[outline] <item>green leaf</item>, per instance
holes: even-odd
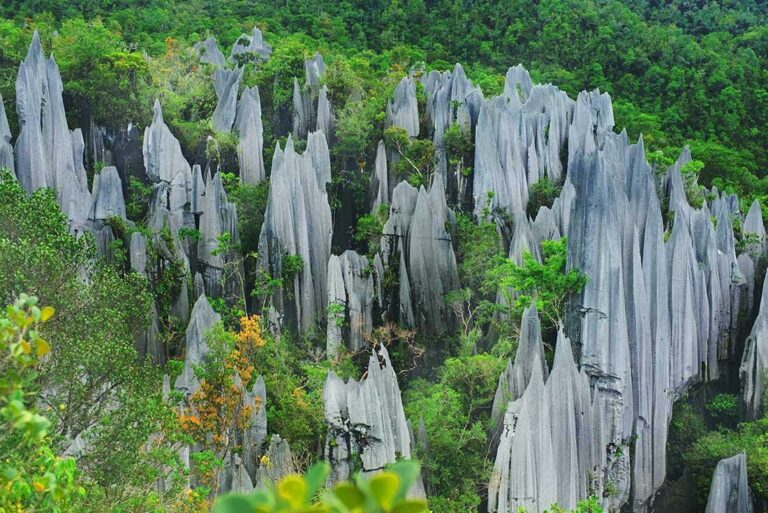
[[[400,460],[388,466],[388,471],[395,473],[399,478],[399,485],[396,494],[396,500],[403,500],[406,496],[413,483],[415,483],[418,478],[420,470],[419,464],[413,460]]]
[[[365,495],[354,485],[348,482],[342,482],[335,487],[333,492],[340,501],[350,510],[362,506],[365,502]]]
[[[312,465],[307,471],[305,475],[305,479],[307,487],[307,495],[310,497],[314,496],[318,489],[324,484],[330,469],[329,465],[324,462],[319,462]]]
[[[428,506],[426,500],[420,499],[410,499],[396,505],[392,510],[391,513],[419,513],[426,510]]]
[[[254,513],[256,510],[251,500],[245,497],[236,495],[227,495],[222,497],[217,501],[212,513]]]
[[[370,478],[370,488],[373,496],[379,504],[385,509],[389,509],[394,501],[398,491],[400,483],[400,479],[398,475],[393,472],[385,471]]]

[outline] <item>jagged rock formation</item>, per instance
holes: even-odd
[[[439,333],[449,328],[454,322],[453,315],[444,299],[448,293],[460,287],[456,262],[451,235],[447,230],[455,224],[454,214],[447,206],[442,178],[436,173],[428,190],[422,186],[418,191],[403,180],[394,190],[389,219],[383,229],[381,244],[383,265],[399,268],[398,318],[407,325],[431,334]]]
[[[122,185],[116,168],[112,166],[104,168],[102,171],[94,176],[93,195],[92,193],[93,202],[90,216],[90,220],[94,222],[99,221],[106,221],[113,217],[122,219],[126,219],[125,205],[122,190]]]
[[[210,350],[205,340],[206,332],[222,319],[212,308],[205,295],[201,295],[195,302],[185,334],[186,341],[184,367],[182,372],[175,381],[175,389],[184,393],[188,398],[197,390],[199,383],[194,371],[194,367],[202,365]]]
[[[237,150],[240,169],[240,178],[243,183],[257,184],[265,179],[265,171],[263,159],[263,131],[261,106],[258,86],[244,89],[238,104],[235,125],[239,135]]]
[[[371,184],[370,188],[373,199],[371,211],[376,212],[380,205],[389,205],[390,201],[390,194],[387,164],[386,149],[383,141],[379,140],[375,160],[374,171],[371,177]]]
[[[719,461],[715,470],[712,481],[706,509],[706,513],[752,513],[753,509],[748,483],[746,455],[742,453]]]
[[[69,219],[72,232],[82,231],[90,204],[87,180],[82,163],[82,135],[78,132],[73,135],[68,128],[62,96],[63,88],[58,67],[53,57],[45,58],[38,33],[35,32],[25,60],[21,62],[16,82],[16,99],[20,130],[14,150],[16,178],[29,193],[43,187],[50,187],[56,190],[58,202]],[[7,157],[8,148],[7,143],[10,134],[4,112],[0,124],[0,150]]]
[[[359,457],[363,473],[372,473],[380,470],[398,458],[411,458],[410,437],[395,373],[385,347],[379,345],[370,357],[367,375],[360,383],[352,379],[345,383],[330,370],[327,377],[324,392],[325,416],[328,427],[324,458],[331,464],[331,472],[328,479],[329,486],[348,478],[352,473],[354,459]]]
[[[328,94],[328,89],[327,85],[323,85],[318,98],[316,121],[316,130],[321,131],[326,135],[330,145],[333,139],[334,122],[332,108]]]
[[[548,373],[544,352],[539,316],[534,303],[524,311],[521,323],[517,349],[514,361],[509,361],[506,369],[500,376],[492,407],[492,418],[495,424],[500,426],[508,404],[520,398],[526,389],[532,375],[534,362],[541,367],[543,379],[547,379]]]
[[[272,276],[282,277],[286,282],[284,287],[291,292],[278,291],[273,299],[276,308],[288,318],[291,325],[302,330],[308,330],[318,321],[324,320],[327,303],[327,270],[331,249],[332,225],[331,213],[325,185],[331,181],[330,157],[324,134],[320,132],[309,133],[306,150],[302,155],[295,152],[292,138],[288,138],[284,150],[277,146],[273,158],[268,202],[259,242],[260,266]],[[302,263],[301,268],[294,276],[285,276],[283,270],[285,257],[300,257]]]
[[[386,112],[388,125],[400,127],[405,130],[409,137],[417,137],[419,133],[419,117],[414,80],[410,77],[403,77],[394,91],[394,98],[388,102]]]
[[[230,60],[237,63],[244,57],[254,56],[255,58],[265,59],[269,58],[272,52],[272,47],[263,40],[262,32],[259,28],[254,27],[250,36],[246,34],[241,35],[235,43],[230,54]]]
[[[11,131],[8,122],[2,95],[0,95],[0,168],[8,170],[15,175],[15,169],[13,147],[11,143],[12,137]]]
[[[190,221],[193,187],[203,179],[193,181],[192,171],[181,150],[181,146],[164,122],[160,102],[155,100],[153,120],[152,124],[145,129],[143,144],[144,162],[146,173],[153,185],[153,200],[151,206],[150,226],[157,229],[162,228],[166,212],[174,227],[178,228],[185,225],[193,227],[194,223]]]
[[[762,403],[766,374],[768,370],[768,280],[764,280],[759,310],[750,334],[746,341],[740,368],[740,379],[742,387],[742,397],[747,409],[747,416],[752,419],[757,418],[762,410]]]
[[[214,130],[221,132],[230,132],[234,124],[237,113],[237,101],[240,82],[243,74],[244,68],[237,68],[233,70],[221,69],[216,70],[215,75],[215,90],[218,101],[212,117],[212,122]]]
[[[239,244],[239,233],[237,223],[237,207],[232,203],[228,202],[219,172],[212,179],[209,172],[205,184],[205,189],[200,207],[200,221],[199,225],[200,239],[198,246],[198,258],[201,265],[201,270],[207,293],[213,297],[219,297],[225,292],[238,294],[236,284],[230,283],[224,283],[224,274],[225,264],[233,260],[231,251],[223,251],[219,238],[224,234],[228,234],[230,242],[233,246]]]
[[[299,85],[298,79],[294,77],[292,102],[293,106],[293,136],[304,139],[314,126],[319,130],[332,125],[332,108],[328,100],[326,89],[325,98],[321,105],[319,96],[321,92],[321,77],[325,70],[325,64],[322,56],[318,53],[313,58],[305,60],[305,82],[303,87]],[[313,101],[316,97],[318,101],[318,110],[313,109]],[[320,108],[324,110],[322,120],[318,119]],[[325,132],[327,138],[331,132]]]
[[[462,129],[474,135],[483,100],[482,90],[474,85],[466,76],[462,66],[457,63],[452,72],[448,71],[442,73],[435,71],[430,72],[423,80],[427,97],[426,112],[427,122],[435,145],[437,160],[437,170],[448,190],[448,197],[453,198],[463,191],[463,176],[448,176],[448,161],[443,140],[445,131],[454,123],[458,124]]]
[[[504,209],[514,215],[525,213],[528,202],[528,188],[545,176],[556,182],[561,180],[563,165],[560,159],[561,149],[567,140],[569,132],[568,125],[575,103],[563,92],[551,85],[540,85],[532,86],[527,71],[518,66],[509,70],[506,77],[504,94],[481,103],[477,120],[476,146],[473,190],[475,210],[477,215],[488,205],[488,193],[493,192],[493,199],[490,206]]]
[[[283,439],[277,434],[273,434],[266,455],[266,461],[257,470],[256,488],[264,488],[273,484],[288,475],[296,473],[296,469],[294,464],[291,450],[288,441]]]
[[[570,370],[573,397],[592,395],[589,403],[582,401],[584,411],[591,411],[593,430],[577,428],[576,457],[568,447],[558,447],[559,439],[573,432],[573,423],[562,424],[563,398],[546,396],[550,382],[568,382],[554,370],[546,383],[529,384],[521,399],[508,403],[497,458],[490,502],[496,512],[514,508],[514,498],[529,497],[531,510],[541,511],[554,496],[561,506],[570,507],[589,490],[598,490],[606,508],[617,508],[631,500],[632,511],[646,511],[665,477],[667,429],[673,401],[694,382],[719,376],[719,362],[733,357],[739,314],[746,307],[745,280],[736,257],[732,218],[739,215],[736,199],[714,190],[698,209],[689,204],[686,192],[696,186],[685,185],[680,171],[691,158],[686,150],[657,188],[655,176],[645,157],[643,141],[630,145],[625,132],[614,134],[610,97],[598,91],[580,94],[575,103],[553,86],[531,85],[521,67],[508,72],[504,95],[484,102],[478,121],[474,192],[476,213],[483,209],[487,191],[495,191],[494,205],[512,213],[516,224],[510,242],[510,257],[514,258],[525,249],[535,252],[542,240],[568,235],[568,267],[586,273],[587,285],[567,313],[566,328],[581,367]],[[568,170],[561,194],[550,209],[541,209],[532,223],[525,214],[528,187],[545,175],[556,182]],[[547,457],[551,446],[556,459],[554,466],[540,460],[530,476],[515,476],[515,467],[528,468],[519,458]],[[557,407],[559,421],[548,437],[532,431],[525,418],[552,424]],[[663,203],[674,213],[674,221],[665,228]],[[553,479],[550,469],[579,468]],[[556,359],[564,361],[559,347],[564,338],[559,336]],[[530,404],[526,399],[529,390],[539,398]],[[512,396],[501,381],[499,394]],[[549,412],[539,411],[538,402],[549,406]],[[567,153],[567,167],[559,158]],[[493,415],[500,417],[498,401]]]
[[[328,288],[327,357],[332,358],[337,355],[340,347],[346,341],[345,347],[353,353],[365,347],[367,338],[371,334],[373,323],[374,281],[367,257],[347,249],[341,256],[331,255],[328,264]]]
[[[196,43],[193,48],[198,54],[200,62],[213,65],[218,68],[222,68],[226,66],[226,58],[219,48],[215,37],[208,37],[206,40]]]

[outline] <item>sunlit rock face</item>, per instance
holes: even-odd
[[[750,287],[754,287],[755,261],[743,252],[737,259],[732,220],[741,216],[736,198],[714,190],[688,201],[695,188],[682,173],[691,156],[686,149],[675,164],[661,176],[647,163],[642,138],[633,145],[624,133],[615,134],[610,97],[598,91],[580,94],[575,102],[552,86],[532,85],[521,68],[512,68],[508,74],[503,95],[483,102],[477,124],[474,194],[476,212],[481,212],[489,190],[494,192],[491,202],[512,214],[516,224],[510,237],[510,258],[529,250],[533,255],[543,240],[568,236],[568,268],[583,271],[588,282],[567,309],[564,332],[558,336],[553,369],[549,378],[539,362],[529,374],[534,349],[520,354],[501,377],[492,415],[502,426],[495,436],[499,446],[489,499],[489,511],[513,511],[519,506],[541,512],[555,502],[568,508],[589,494],[600,496],[605,507],[616,508],[628,503],[633,511],[647,511],[665,477],[667,432],[673,402],[694,383],[719,377],[721,362],[734,359],[740,316],[750,309]],[[563,182],[561,193],[551,208],[542,207],[531,221],[527,212],[529,187],[544,177]],[[741,367],[746,401],[755,397],[754,371],[760,366],[759,317]],[[757,205],[748,220],[754,254],[763,254],[764,230]],[[526,334],[524,348],[537,347],[536,338]],[[526,313],[522,333],[530,333],[531,314]],[[562,439],[577,440],[576,445],[559,446]],[[530,425],[549,426],[549,430],[531,429]],[[557,387],[556,397],[546,393]]]
[[[749,489],[747,471],[747,462],[746,457],[743,453],[726,459],[720,460],[714,472],[707,503],[706,513],[752,513],[753,507]]]
[[[401,397],[396,375],[385,346],[381,346],[372,352],[369,362],[366,377],[359,382],[351,379],[344,383],[333,371],[328,373],[324,390],[325,417],[328,428],[324,457],[331,465],[331,472],[328,478],[329,486],[346,479],[353,473],[354,463],[358,457],[364,474],[374,473],[401,458],[407,459],[411,457],[411,446],[408,425],[404,414]]]
[[[274,303],[278,311],[286,317],[289,325],[303,331],[309,330],[319,322],[325,319],[327,303],[328,263],[331,253],[332,221],[325,184],[331,181],[330,159],[325,136],[322,132],[309,133],[306,152],[297,154],[291,137],[284,148],[276,147],[273,159],[268,202],[259,242],[260,266],[272,276],[284,278],[292,293],[288,294],[281,290],[275,293]],[[300,260],[300,269],[283,269],[291,261],[294,265]]]
[[[393,192],[389,218],[384,227],[381,242],[381,261],[384,267],[389,268],[399,276],[397,296],[394,302],[397,319],[409,327],[416,327],[426,333],[435,334],[449,330],[455,321],[453,314],[444,299],[447,294],[460,288],[458,273],[451,232],[455,223],[454,213],[447,205],[443,183],[439,174],[435,174],[429,188],[422,186],[417,190],[405,181],[398,183]]]

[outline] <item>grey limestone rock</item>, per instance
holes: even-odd
[[[239,63],[241,56],[254,56],[261,59],[265,59],[269,58],[272,52],[272,47],[263,40],[263,35],[261,31],[258,27],[254,27],[250,36],[246,34],[241,35],[232,48],[230,56],[230,60],[234,62]]]
[[[712,481],[706,509],[706,513],[752,513],[753,507],[748,482],[746,454],[742,453],[719,461],[715,470]]]
[[[116,168],[112,166],[103,169],[94,180],[94,185],[92,197],[92,204],[90,216],[90,220],[94,222],[101,221],[105,221],[113,217],[126,219],[126,214],[121,181]]]
[[[221,132],[230,132],[234,124],[237,113],[237,101],[240,82],[243,74],[244,68],[237,68],[233,70],[223,69],[216,70],[215,75],[215,90],[218,100],[217,104],[213,113],[212,120],[214,130]]]
[[[329,486],[349,477],[352,467],[351,463],[353,455],[359,455],[363,474],[379,471],[399,458],[411,458],[411,448],[409,432],[403,409],[397,378],[385,347],[376,348],[370,358],[367,375],[360,383],[350,379],[346,384],[331,371],[328,375],[324,391],[325,414],[328,431],[325,449],[325,458],[331,465],[332,469],[329,479]]]
[[[200,62],[213,65],[218,68],[222,68],[226,66],[226,58],[219,48],[215,37],[209,37],[203,41],[196,43],[193,48],[198,54]]]
[[[202,272],[208,294],[213,297],[218,297],[223,294],[230,284],[224,283],[224,268],[226,263],[232,260],[231,251],[221,252],[219,238],[223,235],[227,234],[232,245],[236,245],[239,241],[239,233],[237,225],[237,206],[228,201],[221,179],[221,174],[217,173],[213,178],[208,175],[202,200],[201,212],[199,225],[200,239],[198,246],[198,258],[202,266]]]
[[[746,406],[748,417],[753,419],[758,417],[763,409],[762,401],[764,393],[765,376],[768,371],[768,280],[764,280],[763,290],[758,313],[751,332],[746,341],[740,368],[740,376],[742,391],[742,398]]]
[[[417,137],[419,134],[419,117],[414,80],[410,77],[403,77],[394,91],[394,98],[387,103],[387,124],[391,126],[396,126],[405,130],[409,137]]]
[[[302,268],[286,286],[293,289],[293,295],[286,295],[280,291],[275,294],[275,306],[289,319],[293,326],[303,330],[309,329],[317,322],[325,319],[327,300],[327,269],[331,250],[332,222],[326,187],[331,178],[330,159],[327,144],[323,132],[309,133],[306,152],[299,154],[294,151],[293,140],[289,137],[284,150],[277,146],[273,159],[268,202],[259,242],[260,266],[271,275],[278,277],[283,275],[283,261],[286,256],[297,256],[301,258]]]
[[[386,149],[383,141],[381,139],[378,144],[377,149],[374,167],[374,171],[371,178],[371,194],[373,201],[371,211],[375,213],[380,205],[389,205],[390,201],[390,194],[388,174],[386,154]]]
[[[330,145],[334,138],[334,122],[333,111],[328,94],[328,89],[327,85],[323,85],[318,98],[316,120],[316,130],[325,133]]]
[[[266,455],[266,462],[259,467],[257,474],[257,488],[264,488],[273,484],[288,475],[296,473],[296,468],[294,464],[292,453],[288,441],[283,439],[277,434],[273,434]]]
[[[367,257],[347,249],[340,257],[331,254],[328,265],[328,302],[329,308],[327,326],[327,357],[332,358],[338,354],[339,347],[346,341],[346,346],[352,353],[366,347],[366,338],[372,333],[373,321],[374,281]]]
[[[6,114],[5,107],[2,96],[0,94],[0,168],[6,169],[15,175],[15,171],[13,147],[11,144],[12,136]]]
[[[175,389],[182,392],[189,398],[197,389],[199,384],[193,368],[202,364],[210,350],[205,340],[206,332],[220,320],[220,316],[211,307],[205,295],[201,295],[195,302],[185,334],[186,343],[184,368],[181,374],[175,381]]]
[[[258,86],[244,89],[238,104],[235,126],[239,135],[237,150],[240,167],[240,178],[243,183],[257,184],[265,179],[265,170],[263,160],[263,133],[262,114]]]
[[[422,186],[419,191],[409,229],[408,252],[408,273],[416,324],[424,333],[438,333],[451,326],[454,322],[453,315],[445,300],[447,294],[460,288],[457,266],[451,236],[447,229],[455,224],[454,214],[447,206],[442,179],[436,174],[428,190]]]
[[[145,129],[143,144],[144,163],[147,175],[153,185],[153,200],[150,206],[150,226],[156,229],[161,229],[166,221],[166,217],[170,218],[177,229],[189,224],[190,207],[192,203],[193,177],[191,169],[181,150],[180,144],[164,122],[160,104],[157,100],[154,105],[153,123]]]

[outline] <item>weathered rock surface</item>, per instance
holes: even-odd
[[[238,103],[236,120],[235,125],[239,135],[237,150],[241,182],[256,185],[265,179],[265,171],[263,159],[263,130],[261,104],[258,87],[255,86],[244,90]]]
[[[373,199],[371,211],[375,213],[378,209],[380,205],[389,205],[390,201],[390,195],[388,174],[387,165],[386,149],[383,141],[381,139],[378,144],[375,160],[374,169],[371,179],[371,186],[370,188]]]
[[[457,267],[450,231],[455,224],[454,212],[447,206],[442,178],[436,173],[428,190],[423,186],[418,190],[403,180],[393,191],[390,216],[384,227],[381,242],[382,265],[396,268],[399,278],[397,315],[399,320],[410,327],[417,327],[426,333],[436,334],[448,330],[454,321],[453,314],[445,301],[445,295],[460,288]]]
[[[94,184],[92,197],[93,201],[90,216],[90,221],[106,221],[113,217],[115,217],[126,220],[126,213],[121,181],[116,168],[112,166],[103,168],[94,178]]]
[[[740,368],[740,378],[742,389],[742,398],[746,406],[748,417],[753,419],[758,417],[763,409],[762,401],[764,393],[765,379],[768,368],[768,280],[764,280],[762,294],[758,313],[749,336],[746,341]]]
[[[442,73],[435,71],[430,72],[424,79],[424,84],[427,96],[426,112],[427,120],[436,150],[437,162],[437,169],[443,180],[443,184],[448,188],[448,197],[453,198],[458,196],[463,189],[462,176],[449,176],[448,169],[448,159],[443,141],[445,131],[455,123],[468,132],[474,134],[483,101],[482,89],[473,85],[466,75],[462,66],[457,63],[452,72],[448,71]]]
[[[215,90],[218,101],[212,116],[213,129],[220,132],[230,132],[234,124],[237,113],[237,101],[240,83],[243,74],[244,68],[237,68],[233,70],[223,69],[216,70],[215,75]]]
[[[197,390],[199,383],[193,368],[202,364],[210,350],[205,338],[206,333],[215,324],[220,321],[220,316],[211,307],[205,295],[201,295],[196,301],[192,311],[189,323],[186,329],[185,336],[186,341],[184,367],[182,372],[175,381],[175,388],[189,397]]]
[[[226,58],[219,48],[215,37],[209,37],[203,41],[196,43],[193,48],[198,54],[200,62],[213,65],[218,68],[222,68],[226,66]]]
[[[239,242],[239,233],[237,223],[237,206],[229,202],[221,180],[221,174],[217,173],[212,179],[209,173],[205,185],[205,191],[202,198],[201,211],[199,223],[200,239],[198,246],[198,256],[207,294],[212,297],[220,297],[224,292],[233,290],[233,283],[224,283],[225,278],[224,273],[225,264],[233,260],[232,251],[222,251],[220,237],[228,234],[230,244],[235,247]]]
[[[264,59],[269,58],[272,52],[272,47],[263,40],[263,34],[259,28],[254,27],[250,36],[246,34],[241,35],[235,43],[231,51],[230,60],[239,63],[241,59],[252,55],[257,58]]]
[[[324,392],[325,416],[328,427],[324,458],[332,465],[328,486],[347,478],[351,475],[353,458],[359,455],[363,473],[372,473],[380,470],[397,459],[411,457],[410,437],[395,373],[385,347],[381,346],[370,356],[367,377],[361,383],[351,379],[345,383],[331,371],[327,377]]]
[[[0,168],[6,169],[15,175],[15,169],[13,147],[11,144],[12,136],[6,114],[5,107],[2,96],[0,94]]]
[[[328,290],[327,355],[330,359],[336,356],[343,343],[350,352],[355,352],[366,347],[366,337],[370,336],[373,326],[374,281],[367,257],[347,249],[341,256],[331,255],[328,265]]]
[[[419,117],[414,80],[410,77],[403,77],[394,91],[394,98],[387,103],[387,125],[399,127],[405,130],[409,137],[417,137],[419,133]]]
[[[753,507],[748,484],[746,455],[742,453],[730,458],[720,460],[714,472],[706,509],[706,513],[752,513]]]
[[[144,163],[147,175],[153,185],[153,198],[150,208],[150,226],[156,229],[163,228],[166,213],[177,229],[185,225],[195,227],[189,219],[192,200],[193,178],[191,169],[181,150],[181,146],[164,122],[160,102],[156,101],[154,107],[153,123],[145,129],[143,144]]]
[[[279,290],[274,297],[274,305],[288,319],[289,325],[302,330],[309,330],[315,323],[324,319],[327,305],[327,271],[331,248],[332,226],[331,212],[325,185],[331,181],[330,157],[324,134],[320,132],[309,133],[306,150],[302,155],[295,152],[292,138],[288,138],[284,150],[277,146],[273,158],[268,202],[259,242],[260,266],[273,277],[282,276],[285,257],[300,257],[302,263],[301,270],[287,280],[286,287],[293,288],[290,296]]]
[[[273,434],[270,443],[266,456],[268,464],[262,464],[259,468],[257,474],[257,488],[264,488],[273,484],[288,475],[297,473],[293,460],[291,449],[288,441],[283,439],[277,434]]]

